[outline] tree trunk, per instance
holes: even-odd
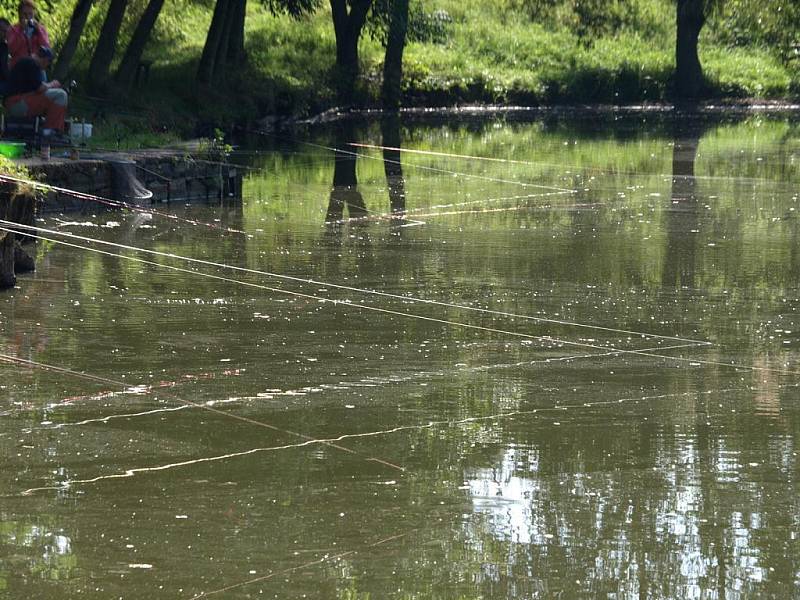
[[[108,11],[101,30],[95,50],[90,63],[88,74],[88,85],[91,93],[103,93],[106,89],[109,77],[109,71],[114,55],[119,33],[127,6],[129,0],[111,0]]]
[[[229,49],[231,37],[231,33],[238,10],[239,0],[229,0],[225,13],[222,26],[222,31],[218,45],[216,58],[213,65],[211,81],[216,83],[224,80],[227,70]]]
[[[704,0],[678,0],[677,7],[677,27],[675,55],[676,59],[675,82],[675,88],[678,98],[696,98],[704,93],[705,87],[705,82],[700,61],[698,55],[698,41],[700,32],[705,22]]]
[[[352,0],[348,13],[348,0],[329,0],[331,9],[336,41],[336,65],[339,101],[344,105],[348,105],[352,103],[355,93],[355,87],[359,72],[358,44],[363,27],[366,21],[367,14],[372,4],[372,0]]]
[[[227,58],[226,62],[230,65],[241,63],[246,59],[244,43],[244,33],[246,14],[246,8],[247,0],[235,0],[236,5],[233,14],[233,18],[227,50]]]
[[[201,84],[207,85],[212,84],[216,61],[218,60],[220,47],[224,31],[226,16],[229,9],[230,0],[217,0],[211,23],[198,67],[196,79]]]
[[[150,0],[139,21],[117,71],[116,76],[117,84],[124,90],[130,89],[133,85],[138,67],[152,30],[164,4],[164,0]]]
[[[408,24],[409,0],[392,0],[388,35],[383,72],[382,101],[384,109],[395,110],[399,107],[402,77],[402,61],[406,40]]]
[[[69,71],[70,64],[77,48],[91,9],[94,0],[78,0],[71,17],[69,30],[66,38],[58,54],[58,60],[55,65],[53,71],[53,78],[57,80],[61,80],[66,78]]]

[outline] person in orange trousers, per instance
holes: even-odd
[[[47,47],[40,47],[33,57],[22,57],[9,73],[8,82],[9,89],[5,104],[8,115],[12,117],[26,117],[45,116],[43,135],[47,136],[64,132],[68,95],[57,80],[45,82],[43,74],[52,61],[52,51]]]

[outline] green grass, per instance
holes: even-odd
[[[417,5],[429,22],[436,13],[436,33],[409,44],[405,56],[404,104],[429,106],[483,103],[534,105],[561,103],[626,103],[669,100],[674,58],[674,4],[672,0],[610,0],[606,3],[588,2],[595,12],[579,16],[572,1],[558,0],[549,9],[536,9],[544,4],[523,0],[428,0]],[[212,0],[167,2],[145,55],[154,61],[149,84],[124,97],[102,102],[82,95],[79,85],[71,113],[96,123],[98,136],[109,136],[114,143],[121,134],[135,144],[157,143],[175,136],[184,137],[271,114],[308,115],[327,109],[335,103],[334,83],[331,78],[335,46],[327,2],[318,13],[298,20],[270,14],[259,2],[248,3],[246,42],[249,64],[216,89],[198,95],[193,78],[211,16]],[[753,32],[744,46],[723,30],[731,21],[730,15],[721,14],[704,29],[699,50],[713,96],[787,99],[800,94],[800,60],[787,61],[769,43],[768,32]],[[364,105],[377,107],[383,56],[381,44],[367,33],[360,45],[363,78],[357,97]],[[80,85],[106,6],[96,4],[75,62],[75,74]],[[44,16],[54,40],[64,39],[72,3],[57,3],[52,13]],[[137,0],[133,4],[118,47],[123,49],[145,1]]]

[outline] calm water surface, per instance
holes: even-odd
[[[306,136],[262,138],[235,159],[248,164],[243,203],[157,207],[206,224],[88,208],[84,214],[45,215],[36,272],[0,294],[0,354],[32,361],[27,365],[0,363],[0,598],[308,598],[331,599],[660,598],[800,597],[800,469],[798,462],[800,359],[800,133],[794,116],[720,122],[652,119],[515,122],[504,120],[454,123],[341,125]]]

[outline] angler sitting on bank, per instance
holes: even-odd
[[[45,116],[45,122],[42,133],[45,137],[64,132],[68,95],[57,80],[45,82],[43,74],[50,64],[53,56],[50,48],[43,46],[31,57],[22,57],[11,69],[8,79],[8,91],[5,104],[8,115],[14,117],[28,117]]]

